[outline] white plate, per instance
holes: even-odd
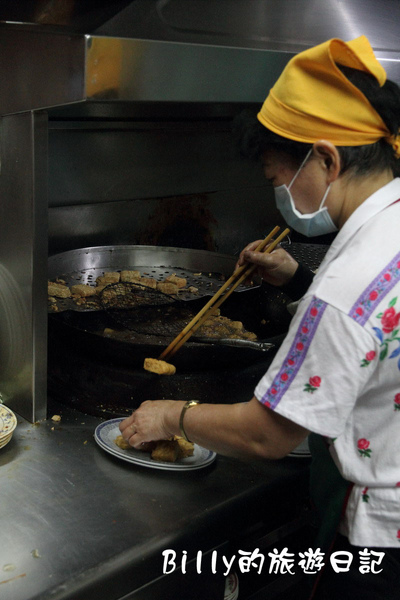
[[[15,415],[9,408],[4,405],[0,405],[0,439],[6,437],[13,432],[17,425],[17,419]]]
[[[213,462],[216,457],[216,453],[201,447],[195,444],[193,456],[181,459],[173,463],[153,460],[149,453],[133,449],[124,450],[118,447],[115,443],[115,438],[120,435],[119,424],[125,418],[117,418],[104,422],[97,426],[94,434],[95,440],[102,449],[114,456],[131,463],[150,468],[165,470],[185,471],[204,468]]]
[[[10,434],[2,438],[1,437],[0,444],[0,449],[7,445],[11,439],[13,434],[13,433]]]
[[[311,454],[309,449],[308,438],[306,438],[303,442],[292,451],[288,456],[292,457],[301,458],[307,458],[311,457]]]

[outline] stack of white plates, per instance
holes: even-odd
[[[15,415],[9,408],[4,405],[0,404],[0,449],[6,445],[11,439],[14,431],[17,425],[17,419]]]

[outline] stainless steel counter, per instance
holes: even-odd
[[[285,459],[277,462],[247,463],[218,456],[214,464],[204,469],[191,472],[164,472],[128,464],[105,453],[94,441],[93,432],[100,420],[51,402],[51,414],[61,414],[61,423],[55,423],[49,419],[33,425],[21,419],[10,443],[0,451],[0,600],[98,600],[174,598],[223,598],[223,569],[219,568],[210,585],[205,576],[210,566],[203,567],[203,575],[179,575],[180,595],[176,591],[178,571],[163,576],[163,549],[175,549],[179,565],[183,549],[187,551],[188,563],[195,560],[197,551],[223,550],[242,531],[262,518],[270,519],[272,529],[280,522],[283,500],[296,488],[296,503],[300,503],[306,494],[308,461],[303,459]]]

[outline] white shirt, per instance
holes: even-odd
[[[286,338],[269,369],[256,388],[255,395],[259,401],[285,417],[310,430],[329,438],[331,454],[343,477],[354,484],[340,528],[341,533],[347,535],[351,544],[361,546],[400,547],[400,201],[400,179],[395,179],[368,198],[349,218],[330,247],[308,291],[301,301]]]

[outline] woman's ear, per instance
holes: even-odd
[[[327,178],[328,183],[332,183],[339,177],[341,166],[340,156],[336,146],[327,140],[319,140],[313,144],[314,157],[320,158],[323,165],[326,170],[328,179]]]

